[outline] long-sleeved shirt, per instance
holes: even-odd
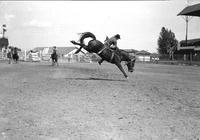
[[[105,45],[106,45],[111,48],[118,48],[117,44],[117,40],[114,36],[105,41]]]

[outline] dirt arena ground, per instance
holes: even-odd
[[[29,63],[21,62],[18,64],[9,65],[1,61],[0,66],[0,140],[200,140],[200,67],[190,66],[147,64],[136,63],[136,68],[134,73],[128,73],[129,79],[125,79],[120,71],[113,65],[104,62],[100,67],[97,63],[90,64],[88,63],[68,63],[62,64],[58,67],[53,67],[48,63]]]

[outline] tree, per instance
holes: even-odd
[[[9,42],[7,38],[3,37],[4,38],[0,38],[0,50],[3,48],[7,49],[7,48],[9,44]]]
[[[158,39],[158,53],[162,55],[167,55],[167,54],[169,55],[169,59],[174,60],[174,53],[177,49],[178,42],[176,38],[175,39],[175,34],[170,30],[169,30],[164,27],[162,27],[159,38]]]

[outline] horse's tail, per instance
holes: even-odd
[[[96,38],[94,34],[90,32],[84,32],[83,34],[82,32],[79,40],[81,44],[84,44],[84,39],[90,37],[94,40],[96,40]]]

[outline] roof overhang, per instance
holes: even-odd
[[[197,4],[185,7],[178,15],[178,16],[182,15],[183,16],[196,16],[200,17],[200,3],[198,4]]]
[[[191,39],[187,40],[187,43],[186,40],[184,40],[180,41],[180,45],[181,47],[188,46],[200,46],[200,38],[195,38],[197,39]]]

